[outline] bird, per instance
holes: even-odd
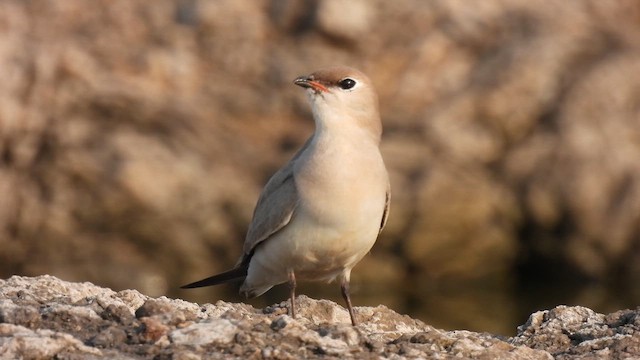
[[[351,301],[349,287],[352,268],[370,251],[389,218],[390,181],[380,150],[382,127],[378,106],[378,98],[371,81],[364,73],[349,67],[340,65],[323,68],[308,75],[296,78],[292,83],[305,89],[310,104],[315,126],[314,132],[295,155],[269,179],[259,197],[246,236],[241,257],[233,269],[183,286],[181,288],[195,288],[243,280],[239,292],[249,298],[260,296],[277,284],[289,283],[290,317],[296,318],[295,292],[297,280],[333,282],[338,279],[353,327],[358,324]]]

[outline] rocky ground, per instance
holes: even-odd
[[[7,280],[0,280],[0,359],[91,359],[108,358],[131,359],[201,359],[236,358],[267,359],[322,358],[459,358],[490,359],[583,359],[640,357],[640,310],[623,310],[607,315],[599,314],[587,308],[562,306],[532,314],[526,324],[519,327],[516,336],[509,338],[461,330],[447,331],[438,329],[382,306],[357,308],[357,314],[363,323],[354,329],[349,323],[349,316],[344,308],[330,301],[299,297],[300,315],[295,320],[286,315],[286,301],[260,310],[246,304],[219,302],[201,305],[177,299],[147,297],[135,290],[115,291],[88,283],[66,282],[52,276],[26,277],[14,276]]]
[[[640,270],[640,132],[638,95],[640,91],[640,2],[589,0],[563,1],[491,0],[476,2],[441,0],[334,0],[312,1],[278,0],[35,1],[9,0],[0,1],[0,244],[0,276],[50,274],[75,281],[91,281],[116,289],[134,288],[152,296],[187,296],[196,302],[219,297],[224,288],[212,289],[199,298],[176,291],[180,285],[235,264],[257,197],[268,176],[285,163],[312,132],[311,116],[302,91],[290,83],[295,77],[330,64],[345,63],[369,73],[378,91],[385,130],[381,148],[391,176],[393,196],[389,221],[373,251],[354,272],[354,281],[399,285],[394,294],[412,286],[420,299],[430,292],[429,286],[497,278],[494,294],[512,295],[511,280],[522,285],[539,278],[544,285],[567,273],[561,284],[577,279],[624,284],[624,291],[589,303],[592,308],[622,308],[636,303]],[[403,300],[377,301],[400,309]],[[556,302],[587,303],[582,299],[566,298]],[[635,293],[635,300],[621,302],[623,295]]]

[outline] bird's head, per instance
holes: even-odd
[[[309,75],[296,78],[293,83],[306,89],[312,106],[312,110],[317,126],[337,127],[346,126],[345,122],[356,124],[371,131],[375,135],[379,137],[381,133],[381,126],[378,108],[378,99],[370,79],[363,73],[355,69],[344,66],[334,66],[316,71]]]

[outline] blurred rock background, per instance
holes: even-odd
[[[379,92],[385,128],[382,148],[392,179],[392,208],[389,222],[373,251],[353,272],[354,302],[359,305],[385,304],[441,327],[513,333],[531,311],[559,304],[580,304],[605,312],[640,304],[640,3],[633,0],[548,1],[380,0],[274,0],[40,1],[4,0],[0,8],[0,276],[50,274],[74,281],[89,281],[116,289],[133,288],[152,296],[165,295],[199,301],[238,300],[234,285],[186,292],[176,287],[232,266],[240,253],[244,234],[260,190],[270,175],[293,154],[314,129],[303,92],[291,84],[292,79],[323,66],[342,63],[359,68],[370,74]],[[306,294],[339,299],[338,285],[310,285],[302,288]],[[251,303],[259,305],[283,300],[285,294],[277,289]]]

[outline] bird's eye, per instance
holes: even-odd
[[[356,81],[350,78],[346,78],[338,82],[338,84],[340,87],[342,89],[346,90],[351,89],[356,85]]]

